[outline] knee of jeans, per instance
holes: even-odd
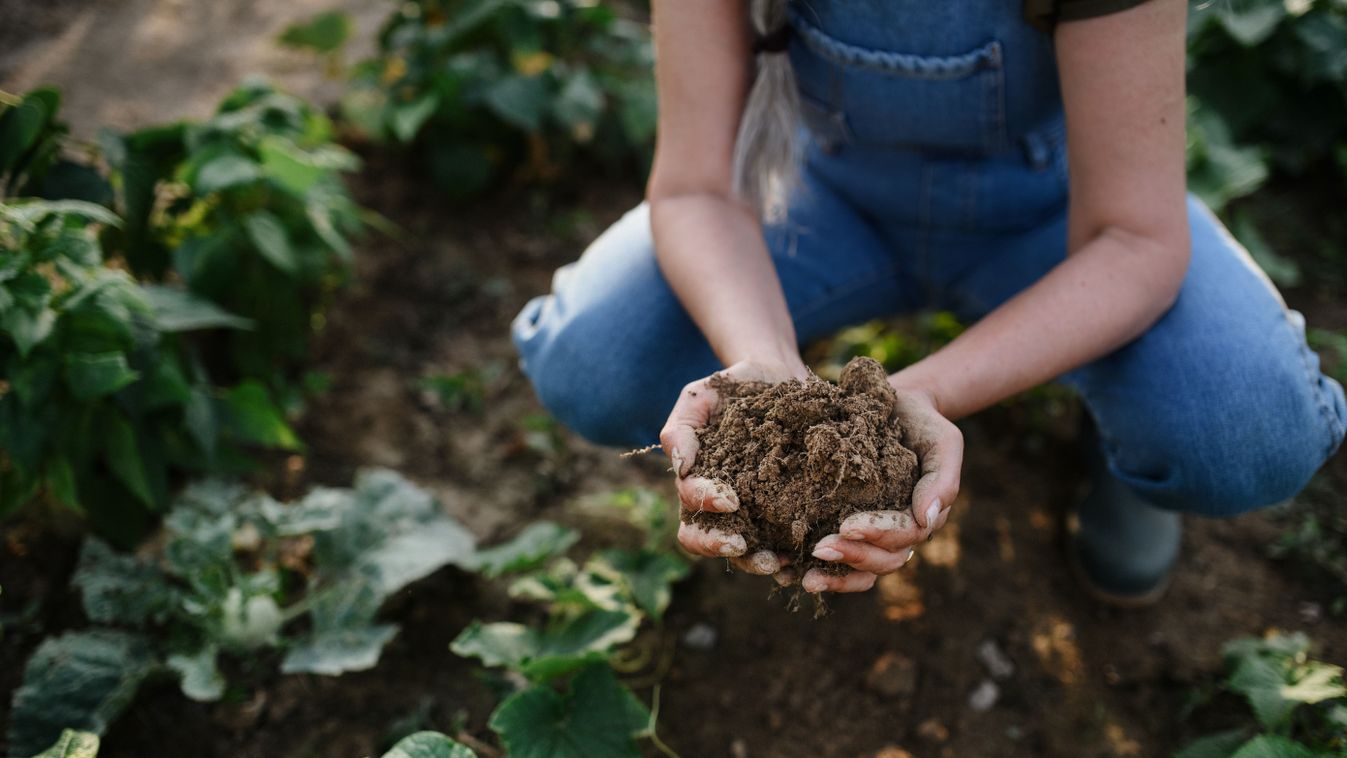
[[[636,364],[612,353],[623,342],[604,337],[601,331],[572,320],[547,318],[548,295],[531,301],[517,317],[512,328],[514,340],[521,357],[521,367],[544,408],[565,426],[594,444],[633,448],[656,442],[661,418],[650,402],[650,391],[642,388],[633,368]]]
[[[1341,441],[1341,432],[1337,429],[1329,433],[1330,440],[1326,446],[1325,421],[1317,407],[1305,409],[1306,413],[1279,421],[1274,432],[1269,426],[1241,425],[1239,413],[1227,415],[1224,428],[1200,423],[1173,426],[1142,444],[1147,448],[1140,455],[1122,452],[1113,459],[1114,469],[1135,489],[1158,506],[1195,515],[1223,518],[1283,502],[1299,493]]]

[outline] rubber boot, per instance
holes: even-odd
[[[1094,487],[1077,509],[1070,533],[1070,550],[1074,565],[1087,590],[1100,600],[1121,607],[1143,607],[1157,602],[1168,588],[1180,548],[1182,526],[1179,514],[1156,507],[1140,496],[1110,472],[1100,453],[1096,458]]]

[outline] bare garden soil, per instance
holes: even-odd
[[[1060,518],[1085,484],[1075,408],[1048,415],[1041,404],[1022,402],[995,408],[964,423],[967,453],[961,495],[946,526],[909,564],[865,594],[834,597],[825,620],[787,611],[764,578],[728,572],[721,561],[701,560],[691,578],[677,587],[663,628],[637,638],[664,662],[629,678],[646,702],[660,681],[660,735],[683,756],[1061,756],[1158,756],[1242,718],[1228,699],[1186,713],[1195,690],[1213,679],[1225,640],[1274,628],[1307,631],[1325,660],[1347,661],[1347,625],[1326,610],[1343,589],[1268,554],[1288,520],[1275,509],[1225,521],[1187,520],[1182,562],[1169,595],[1154,609],[1124,613],[1099,606],[1074,584],[1060,544]],[[285,498],[316,484],[347,485],[360,465],[392,466],[431,490],[485,542],[499,540],[541,516],[585,527],[588,539],[624,537],[575,504],[590,495],[643,484],[673,496],[671,476],[654,456],[624,460],[539,420],[540,408],[516,365],[507,324],[528,298],[546,291],[553,271],[639,199],[638,184],[597,178],[547,194],[515,190],[471,206],[453,206],[400,162],[372,157],[353,185],[360,201],[401,225],[405,240],[373,236],[359,249],[356,283],[337,300],[313,354],[315,369],[331,375],[331,389],[310,404],[299,431],[310,447],[304,455],[273,461],[258,482]],[[104,757],[292,758],[377,756],[397,731],[426,726],[491,743],[486,723],[500,683],[448,650],[448,642],[474,617],[497,619],[529,613],[506,598],[502,586],[448,568],[410,587],[388,604],[386,616],[403,627],[375,670],[339,677],[281,676],[272,657],[233,663],[231,690],[219,704],[191,703],[170,680],[147,688],[104,738]],[[0,532],[0,607],[8,616],[38,600],[33,619],[7,624],[0,642],[0,723],[26,659],[43,636],[83,624],[77,599],[66,586],[78,547],[74,537],[20,523]],[[419,387],[421,376],[475,371],[486,387],[482,409],[447,409]],[[68,114],[76,122],[138,87],[101,87],[96,53],[57,82],[105,104]],[[1286,293],[1313,325],[1347,330],[1347,314],[1332,292],[1306,289]],[[135,111],[143,121],[173,118],[177,101],[168,95]],[[1322,475],[1332,492],[1347,493],[1347,458],[1339,455]],[[276,0],[231,4],[238,17],[246,6],[282,7]],[[193,1],[162,4],[177,15]],[[156,72],[179,68],[156,59]]]

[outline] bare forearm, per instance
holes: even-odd
[[[1171,306],[1186,270],[1188,255],[1184,242],[1170,242],[1167,249],[1152,239],[1105,233],[1090,242],[1037,283],[987,316],[942,350],[892,376],[895,386],[929,392],[944,416],[956,420],[1051,379],[1113,351],[1140,335]]]
[[[692,193],[651,199],[651,216],[657,259],[667,281],[713,348],[718,358],[727,366],[743,360],[782,364],[802,371],[795,333],[776,271],[765,246],[759,224],[748,209],[714,193]]]

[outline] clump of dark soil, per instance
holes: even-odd
[[[711,381],[722,402],[708,426],[698,431],[700,445],[690,474],[720,480],[733,487],[741,506],[735,513],[694,512],[683,510],[682,521],[744,535],[749,551],[768,550],[791,555],[799,572],[813,567],[833,573],[847,573],[847,566],[815,560],[810,554],[819,539],[836,532],[844,518],[861,511],[909,509],[917,473],[917,456],[902,444],[902,432],[896,414],[897,398],[880,363],[862,356],[848,363],[836,385],[815,377],[776,384],[734,381],[718,374]]]

